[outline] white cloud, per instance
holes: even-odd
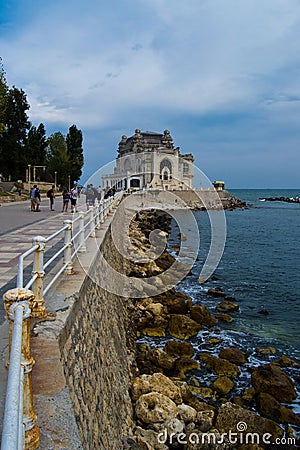
[[[189,0],[137,0],[102,2],[91,0],[86,7],[81,1],[49,1],[31,11],[30,19],[6,35],[0,36],[0,48],[9,83],[24,89],[31,105],[30,120],[47,124],[74,124],[89,130],[126,126],[152,128],[148,118],[156,117],[156,123],[173,115],[200,117],[207,115],[238,113],[263,116],[271,133],[272,127],[290,129],[295,126],[300,114],[299,96],[300,4],[298,0]],[[246,133],[252,127],[248,122]],[[242,128],[239,139],[243,139]]]
[[[293,61],[300,50],[300,41],[293,34],[299,33],[296,27],[300,17],[300,5],[293,0],[256,1],[243,2],[218,0],[206,1],[172,2],[172,8],[168,0],[157,0],[153,2],[144,2],[144,7],[152,10],[153,18],[144,17],[142,24],[140,7],[136,14],[135,28],[126,27],[126,10],[114,18],[115,23],[111,23],[111,11],[94,4],[93,11],[82,9],[77,17],[79,6],[66,22],[68,15],[48,8],[47,15],[39,18],[17,35],[14,41],[4,42],[2,48],[16,79],[22,81],[32,105],[31,112],[34,117],[40,116],[42,120],[68,120],[70,116],[81,117],[83,123],[106,124],[127,107],[131,108],[144,106],[150,108],[160,104],[165,108],[204,113],[222,107],[233,108],[253,102],[263,95],[264,87],[259,80]]]

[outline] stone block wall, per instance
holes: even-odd
[[[106,276],[96,256],[93,266],[93,278],[87,276],[80,290],[78,301],[74,304],[73,309],[69,316],[64,330],[60,337],[60,346],[66,379],[68,384],[83,448],[92,449],[119,450],[123,448],[122,441],[123,436],[130,434],[130,428],[132,424],[132,406],[128,391],[131,380],[132,367],[130,361],[134,361],[134,344],[130,337],[130,329],[128,309],[128,303],[126,299],[106,291],[100,287],[97,281]],[[112,261],[117,270],[123,271],[123,262],[117,253],[111,241],[110,229],[109,228],[99,249],[107,259]]]

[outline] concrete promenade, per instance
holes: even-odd
[[[50,211],[49,202],[49,198],[42,199],[40,212],[31,212],[30,207],[30,201],[15,202],[3,204],[0,208],[0,294],[2,299],[3,293],[10,288],[16,287],[15,281],[19,256],[31,247],[33,237],[39,235],[47,237],[63,226],[63,221],[72,218],[71,212],[65,213],[61,213],[62,202],[61,195],[55,199],[54,207],[56,211]],[[79,199],[78,209],[85,211],[85,195]],[[3,303],[1,299],[0,305],[0,325],[4,322],[4,316]],[[30,263],[30,260],[25,261],[25,265]]]

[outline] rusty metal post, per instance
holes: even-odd
[[[71,220],[65,220],[63,225],[67,226],[65,230],[64,241],[64,243],[66,246],[64,253],[64,264],[66,264],[65,273],[68,274],[73,274],[72,257],[72,228],[73,224]]]
[[[36,275],[37,277],[33,284],[33,292],[35,297],[35,301],[37,305],[32,315],[34,317],[42,318],[46,316],[46,309],[44,305],[43,290],[43,279],[45,274],[43,266],[44,262],[44,252],[46,240],[43,236],[37,236],[33,238],[32,244],[33,246],[37,245],[38,247],[34,254],[34,259],[32,275]]]
[[[40,432],[36,422],[37,417],[34,411],[33,403],[32,382],[32,369],[35,362],[31,355],[30,336],[30,319],[34,310],[39,307],[35,300],[34,294],[31,290],[17,288],[7,291],[4,295],[3,299],[9,325],[9,359],[13,356],[12,347],[12,343],[14,324],[15,312],[20,305],[23,309],[22,335],[21,352],[21,365],[23,369],[23,399],[20,403],[23,407],[23,414],[18,412],[18,416],[23,418],[23,422],[25,429],[25,449],[34,450],[38,448],[40,440]],[[18,433],[20,436],[20,429]],[[17,369],[20,371],[20,367]]]

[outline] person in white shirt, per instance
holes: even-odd
[[[71,196],[70,201],[71,199],[71,213],[77,212],[77,200],[78,194],[76,185],[73,185],[73,187],[70,192]]]

